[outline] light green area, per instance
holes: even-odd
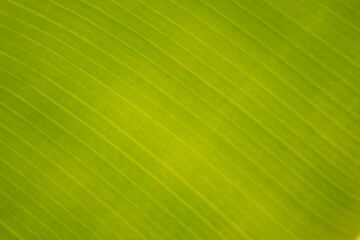
[[[58,0],[0,0],[0,240],[20,239],[63,240],[167,239],[294,240],[355,240],[360,230],[360,0]]]

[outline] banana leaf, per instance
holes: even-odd
[[[135,240],[140,239],[163,240],[357,240],[360,232],[360,0],[43,0],[0,0],[0,240],[47,240]]]

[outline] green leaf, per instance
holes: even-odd
[[[0,0],[0,239],[83,240],[179,239],[280,240],[355,240],[360,234],[360,7],[359,0],[122,0]]]

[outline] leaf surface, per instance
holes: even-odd
[[[180,0],[0,0],[0,239],[85,239],[151,239],[308,240],[355,240],[360,232],[360,6],[358,0]]]

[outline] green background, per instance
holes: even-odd
[[[360,0],[0,0],[0,239],[82,240],[103,239],[150,239],[209,240],[213,239],[246,240],[356,240],[360,230]]]

